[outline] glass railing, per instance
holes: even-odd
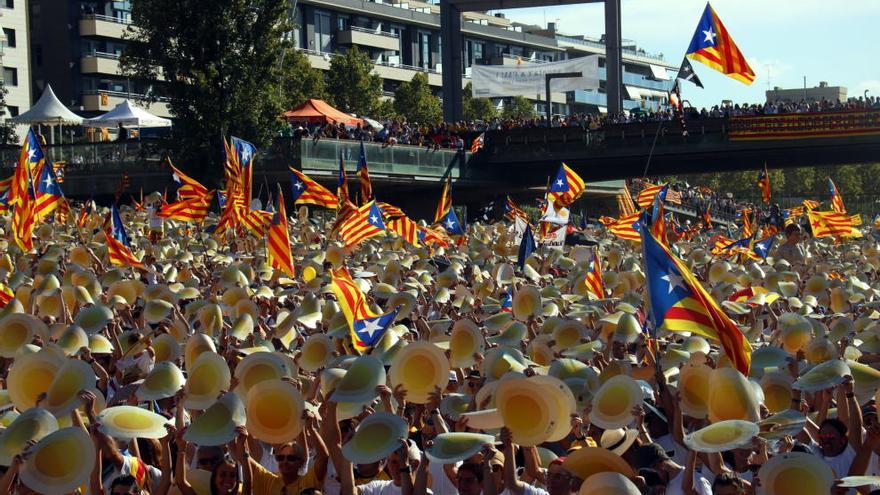
[[[452,164],[456,165],[460,153],[454,150],[441,150],[433,151],[422,147],[401,145],[385,146],[379,143],[365,143],[365,151],[371,175],[438,177],[443,176]],[[299,163],[302,169],[334,172],[338,170],[340,156],[342,156],[348,170],[354,170],[358,161],[360,142],[351,140],[333,140],[323,139],[316,142],[310,139],[304,139],[298,145]],[[453,177],[459,177],[459,168],[455,166],[451,168]],[[465,161],[470,153],[465,153]]]
[[[167,153],[167,148],[162,140],[145,139],[141,141],[135,140],[119,142],[85,143],[53,145],[47,146],[47,154],[52,161],[66,163],[65,173],[83,173],[95,172],[106,173],[125,170],[153,171],[161,169],[163,160]],[[10,176],[19,156],[19,149],[15,147],[0,148],[0,176]]]

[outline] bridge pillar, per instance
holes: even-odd
[[[605,0],[604,5],[605,12],[606,80],[607,108],[609,113],[620,113],[622,109],[622,47],[621,24],[621,0]]]
[[[444,121],[451,122],[463,120],[462,99],[462,73],[463,69],[461,23],[461,11],[457,6],[446,0],[441,0],[440,5],[441,10],[442,70],[443,98],[443,113]]]

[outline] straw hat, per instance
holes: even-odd
[[[58,430],[58,423],[54,415],[42,408],[35,407],[22,412],[0,435],[0,465],[7,466],[11,465],[14,456],[22,452],[31,441],[37,442],[47,435]]]
[[[592,423],[604,429],[620,428],[631,423],[634,419],[631,412],[633,408],[643,403],[643,393],[637,382],[627,375],[616,375],[604,382],[594,396],[592,401],[593,407],[590,417]]]
[[[522,354],[519,350],[508,347],[499,346],[491,349],[487,352],[482,364],[482,374],[489,380],[495,380],[500,378],[506,373],[510,371],[521,372],[525,367],[525,360]]]
[[[539,316],[542,310],[542,300],[540,292],[537,287],[531,285],[527,285],[518,290],[514,296],[512,304],[513,308],[513,313],[516,318],[521,321],[525,321],[532,316]]]
[[[584,447],[575,451],[568,455],[562,465],[564,469],[581,479],[585,480],[596,474],[609,472],[618,473],[628,478],[634,478],[636,475],[629,463],[619,456],[605,449],[597,447]]]
[[[21,469],[20,479],[27,487],[39,493],[52,494],[68,493],[87,483],[95,462],[95,448],[87,432],[83,428],[72,427],[55,431],[42,439],[30,450],[30,454]]]
[[[791,402],[792,376],[786,372],[778,371],[766,374],[760,379],[760,384],[764,394],[764,404],[771,413],[777,413],[788,409]]]
[[[472,320],[464,318],[456,321],[453,326],[449,345],[450,353],[450,362],[453,368],[466,368],[472,366],[475,362],[474,353],[483,353],[485,349],[485,344],[483,336],[478,327]]]
[[[225,359],[219,354],[205,352],[198,356],[190,371],[185,384],[186,395],[182,404],[188,409],[205,409],[214,403],[221,391],[228,389],[231,381],[231,375]]]
[[[825,389],[834,387],[843,382],[843,377],[851,374],[851,370],[845,361],[839,359],[835,359],[821,363],[802,375],[792,384],[792,388],[806,392],[814,392]]]
[[[713,370],[709,376],[709,388],[708,415],[711,422],[734,419],[738,419],[757,422],[759,418],[758,402],[754,390],[747,379],[738,370],[727,367]]]
[[[199,446],[214,446],[223,445],[235,438],[237,427],[245,424],[246,416],[245,408],[237,394],[233,393],[226,393],[200,415],[195,418],[185,432],[184,439]]]
[[[697,364],[689,361],[681,370],[678,379],[678,388],[681,393],[681,406],[683,414],[698,419],[702,419],[706,417],[708,413],[709,387],[709,379],[712,369],[703,363]]]
[[[196,333],[187,338],[184,351],[184,360],[185,368],[188,372],[192,370],[199,356],[204,353],[212,354],[217,352],[213,341],[208,335],[201,333]]]
[[[64,363],[58,356],[48,350],[44,350],[39,352],[17,356],[7,378],[7,388],[11,399],[18,409],[23,411],[33,407],[39,394],[48,390],[52,384],[56,375]]]
[[[380,461],[385,458],[401,446],[400,441],[406,439],[408,435],[408,427],[405,421],[399,416],[388,413],[379,412],[370,415],[359,424],[352,438],[342,446],[342,452],[345,458],[355,464],[368,464]]]
[[[460,416],[468,418],[468,427],[485,431],[500,428],[505,425],[503,417],[497,408],[465,413]]]
[[[302,345],[300,358],[298,362],[301,368],[306,371],[311,372],[315,371],[320,368],[326,366],[327,362],[332,358],[333,346],[329,336],[322,334],[316,334],[309,337]]]
[[[754,423],[740,420],[727,420],[714,423],[695,432],[686,435],[684,439],[685,444],[692,450],[699,452],[714,453],[730,450],[747,446],[758,433],[760,428]]]
[[[106,408],[99,413],[96,419],[100,425],[100,430],[109,436],[119,439],[150,438],[157,439],[165,437],[168,432],[163,425],[171,423],[168,418],[139,407],[123,405]]]
[[[774,456],[764,463],[757,474],[761,481],[761,485],[758,489],[758,495],[826,495],[831,492],[831,488],[834,483],[835,475],[830,466],[820,458],[811,454],[795,452],[789,452]]]
[[[14,313],[4,317],[0,322],[0,326],[3,330],[0,334],[0,356],[8,358],[14,357],[16,353],[23,345],[31,343],[35,335],[39,335],[44,336],[48,334],[48,328],[42,321],[31,315],[23,313]]]
[[[136,392],[137,398],[141,401],[149,401],[162,399],[174,396],[182,387],[184,383],[184,376],[181,370],[172,362],[168,361],[164,361],[155,365],[151,371],[138,388]]]
[[[579,491],[579,495],[640,495],[641,492],[636,485],[625,476],[619,473],[613,472],[602,472],[593,475],[586,479],[582,484]]]
[[[243,396],[248,397],[250,389],[262,381],[271,380],[276,380],[289,375],[288,365],[280,355],[270,352],[255,352],[245,357],[236,367],[234,375],[238,381],[238,386],[236,392],[240,391]]]
[[[442,350],[437,346],[425,341],[421,341],[408,344],[397,352],[389,370],[389,376],[392,387],[402,386],[407,392],[407,400],[412,403],[421,404],[428,402],[429,394],[437,388],[444,389],[448,382],[450,369],[448,360]]]
[[[523,377],[519,377],[500,381],[495,394],[496,404],[505,424],[511,431],[516,444],[527,446],[533,446],[545,442],[554,431],[556,426],[554,421],[557,417],[556,403],[543,393],[541,385],[537,382]]]
[[[800,350],[804,349],[812,337],[812,326],[806,318],[801,315],[793,313],[787,313],[780,316],[778,320],[781,331],[781,339],[785,350],[789,353],[793,354]]]
[[[574,395],[570,389],[563,381],[551,376],[536,375],[528,379],[537,384],[548,397],[553,408],[551,412],[556,415],[552,421],[554,428],[548,436],[547,441],[552,442],[565,438],[571,431],[570,416],[576,413],[577,409],[577,404]]]
[[[301,419],[305,406],[303,398],[299,391],[292,384],[276,379],[268,379],[259,382],[252,386],[247,394],[246,414],[248,431],[256,438],[271,444],[281,444],[293,441],[301,433],[303,426]]]
[[[860,403],[864,403],[875,394],[880,387],[880,372],[872,367],[852,360],[846,360],[847,364],[853,377],[854,393],[858,398]]]
[[[70,325],[65,328],[58,338],[56,344],[68,355],[73,355],[79,352],[82,347],[89,347],[89,338],[83,330],[83,329],[75,325]]]
[[[443,433],[435,437],[432,446],[427,449],[426,453],[430,461],[443,465],[456,463],[467,459],[479,452],[485,444],[495,444],[495,437],[491,435],[465,432],[453,432],[451,433]]]
[[[47,410],[57,416],[63,416],[68,414],[80,405],[80,401],[78,395],[81,390],[94,387],[97,379],[95,374],[90,365],[84,361],[72,359],[68,359],[57,372],[47,392],[46,398],[43,404]]]
[[[599,445],[603,448],[617,455],[623,455],[634,443],[638,436],[638,430],[629,428],[606,429],[601,435]]]
[[[331,398],[335,402],[363,403],[373,399],[377,396],[376,387],[386,382],[386,373],[382,361],[370,355],[365,355],[355,358],[344,377],[339,381]]]
[[[181,346],[174,336],[170,334],[161,334],[152,341],[151,345],[153,349],[155,362],[160,363],[166,361],[176,361],[181,353]]]
[[[786,364],[789,355],[784,349],[777,347],[765,346],[754,350],[751,356],[750,375],[755,377],[760,378],[768,368],[772,369],[783,368]]]

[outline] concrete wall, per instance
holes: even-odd
[[[18,113],[22,113],[29,109],[32,101],[30,63],[30,47],[28,31],[28,0],[14,0],[14,8],[8,9],[5,2],[0,2],[0,26],[6,29],[11,29],[15,31],[15,47],[3,46],[2,64],[4,68],[14,68],[17,72],[17,84],[11,80],[5,80],[4,85],[8,92],[6,96],[6,104],[11,107],[17,107]],[[19,134],[26,130],[26,126],[20,126]],[[9,112],[3,117],[10,117]]]

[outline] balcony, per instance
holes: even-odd
[[[427,74],[429,85],[434,86],[442,86],[442,76],[439,71],[412,66],[387,62],[374,62],[374,68],[376,73],[384,79],[399,81],[410,81],[416,72],[422,72]],[[321,52],[305,49],[300,49],[307,57],[311,66],[321,70],[330,70],[330,61],[336,54],[325,52]],[[466,84],[467,80],[463,80],[463,84]]]
[[[129,99],[139,106],[158,116],[170,118],[171,117],[167,102],[161,100],[147,105],[146,101],[146,95],[105,90],[93,90],[84,92],[82,96],[82,111],[87,112],[107,112],[126,99]]]
[[[81,36],[93,36],[118,39],[122,39],[126,30],[130,24],[130,22],[119,19],[109,16],[89,14],[84,16],[79,21],[79,31]]]
[[[119,56],[116,54],[97,52],[93,52],[92,54],[81,57],[81,72],[84,74],[103,74],[120,75]]]
[[[338,43],[346,45],[355,45],[394,51],[400,50],[400,41],[397,34],[377,30],[373,30],[352,26],[345,30],[341,30],[337,32],[337,39]]]

